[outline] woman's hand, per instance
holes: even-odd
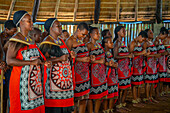
[[[95,61],[95,55],[90,55],[90,57],[91,61]]]
[[[70,56],[71,54],[71,58],[75,58],[76,57],[76,53],[73,51],[71,51]]]

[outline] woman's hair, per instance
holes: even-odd
[[[45,45],[40,46],[40,49],[43,55],[47,54],[46,53],[47,51],[49,55],[55,57],[61,57],[63,54],[64,56],[64,54],[59,46],[55,45],[47,44],[43,44]]]
[[[106,36],[108,37],[103,37],[102,42],[102,47],[105,48],[105,43],[107,43],[107,39],[110,38],[112,37],[110,37]]]
[[[13,22],[13,20],[7,20],[4,25],[4,27],[8,29],[9,30],[13,29],[11,28],[16,28],[16,26]]]
[[[78,25],[77,29],[82,30],[86,29],[87,31],[89,29],[88,24],[84,22],[82,22]]]
[[[137,35],[140,36],[141,34],[142,37],[147,38],[148,38],[147,32],[146,31],[142,31]]]
[[[99,29],[96,27],[91,27],[89,31],[89,35],[91,33],[96,29]]]
[[[102,31],[101,34],[103,38],[106,36],[107,32],[109,32],[109,29],[106,29]]]
[[[115,35],[115,36],[113,40],[113,44],[118,38],[118,32],[123,28],[125,27],[123,26],[117,26],[114,31]]]
[[[164,27],[163,26],[160,30],[160,33],[164,35],[165,34],[169,34],[169,31]]]
[[[150,29],[146,29],[144,30],[147,34]]]

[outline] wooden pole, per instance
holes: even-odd
[[[34,23],[36,20],[37,15],[38,13],[40,2],[42,0],[34,0],[34,4],[32,14],[32,19]]]
[[[162,0],[156,0],[156,20],[158,24],[162,22]]]
[[[56,3],[55,9],[55,13],[54,17],[56,18],[58,13],[59,8],[60,0],[57,0]]]
[[[74,14],[73,21],[76,21],[76,15],[78,7],[78,0],[75,0],[75,1]]]
[[[120,7],[120,0],[117,0],[117,2],[116,13],[116,17],[117,23],[119,21],[119,17]]]
[[[98,24],[99,17],[100,15],[100,5],[101,1],[99,0],[95,0],[95,5],[94,18],[94,23],[97,24]]]
[[[8,13],[7,20],[10,20],[11,14],[15,5],[16,1],[17,0],[12,0]]]
[[[137,21],[138,15],[138,0],[136,0],[135,11],[135,21]]]

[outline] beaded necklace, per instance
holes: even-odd
[[[53,39],[54,40],[56,44],[61,45],[62,45],[62,43],[60,39],[58,37],[57,40],[55,39],[50,35],[51,39],[52,37]]]

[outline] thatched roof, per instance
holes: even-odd
[[[53,17],[57,17],[59,21],[64,22],[71,22],[88,21],[92,22],[94,21],[95,5],[95,0],[35,0],[0,0],[0,21],[4,21],[8,19],[12,19],[14,12],[20,10],[25,10],[32,14],[35,1],[40,1],[39,10],[37,14],[37,18],[36,21],[44,21],[49,18]],[[99,22],[107,22],[126,21],[151,21],[156,19],[156,6],[157,8],[156,1],[158,0],[97,0],[100,1],[99,16]],[[168,19],[170,19],[170,0],[162,0],[162,18],[163,20]]]

